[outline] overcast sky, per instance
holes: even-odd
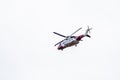
[[[0,3],[0,80],[120,80],[120,31],[119,33],[120,25],[120,0],[1,0]],[[85,33],[85,29],[86,29],[88,25],[93,28],[91,32],[91,38],[84,38],[77,47],[71,47],[66,49],[62,51],[58,51],[54,44],[65,38],[63,38],[52,33],[52,32],[56,31],[64,35],[69,35],[77,29],[81,27],[83,28],[74,35],[79,35]]]

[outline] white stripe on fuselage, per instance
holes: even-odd
[[[61,46],[64,47],[69,47],[79,43],[79,41],[78,41],[74,38],[69,38],[65,39],[62,43],[61,41]]]

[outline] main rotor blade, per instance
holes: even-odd
[[[63,40],[59,42],[54,45],[55,46],[59,44],[63,41],[66,39]]]
[[[81,29],[83,28],[80,28],[78,29],[69,36],[71,36],[77,32]]]
[[[67,37],[63,35],[56,32],[53,32],[53,33],[63,37]]]

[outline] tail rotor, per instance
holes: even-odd
[[[89,28],[86,30],[86,34],[90,33],[89,34],[92,32],[89,30],[93,29],[88,27],[90,26],[86,26]]]
[[[89,31],[93,28],[91,28],[88,26],[87,25],[88,29],[86,31],[85,35],[90,38],[91,36],[87,34],[89,33],[90,35],[91,31]]]

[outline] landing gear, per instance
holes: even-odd
[[[74,46],[77,47],[77,45]]]

